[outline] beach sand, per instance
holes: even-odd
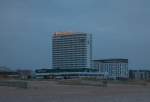
[[[109,87],[101,87],[81,85],[67,85],[57,84],[57,82],[53,81],[30,81],[29,84],[29,88],[25,89],[20,88],[6,87],[0,86],[0,102],[150,102],[150,85],[145,86],[135,85],[128,85],[112,84],[107,86]]]

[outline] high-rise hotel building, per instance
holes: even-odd
[[[87,68],[91,68],[92,52],[92,36],[91,34],[76,32],[57,32],[53,34],[52,41],[52,64],[54,69],[68,69]]]

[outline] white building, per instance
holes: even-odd
[[[101,60],[93,60],[93,68],[97,69],[99,72],[105,73],[108,77],[108,78],[117,79],[128,79],[129,75],[128,66],[128,59],[103,59]]]

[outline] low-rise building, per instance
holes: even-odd
[[[15,72],[17,72],[20,79],[31,79],[33,76],[33,71],[28,69],[20,69]]]
[[[129,75],[128,70],[128,59],[102,59],[98,60],[93,60],[93,68],[94,68],[99,71],[99,72],[104,73],[109,77],[107,78],[114,79],[128,79]]]
[[[82,68],[79,69],[78,67],[78,69],[74,68],[75,69],[70,68],[72,69],[39,69],[35,70],[35,74],[37,79],[55,79],[59,78],[63,79],[78,78],[83,78],[88,77],[92,78],[90,77],[97,78],[102,78],[102,79],[104,78],[104,74],[99,72],[98,71],[94,69]]]
[[[18,78],[18,73],[16,71],[12,70],[7,67],[3,66],[0,66],[0,79],[7,79]]]
[[[150,80],[150,70],[130,70],[129,73],[129,78],[132,80]]]

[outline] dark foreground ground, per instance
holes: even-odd
[[[145,86],[135,85],[122,85],[114,84],[108,85],[108,87],[87,86],[85,85],[65,85],[57,84],[56,82],[52,81],[31,81],[32,82],[29,82],[30,86],[28,89],[14,88],[10,87],[6,87],[0,86],[0,102],[150,102],[150,85]]]

